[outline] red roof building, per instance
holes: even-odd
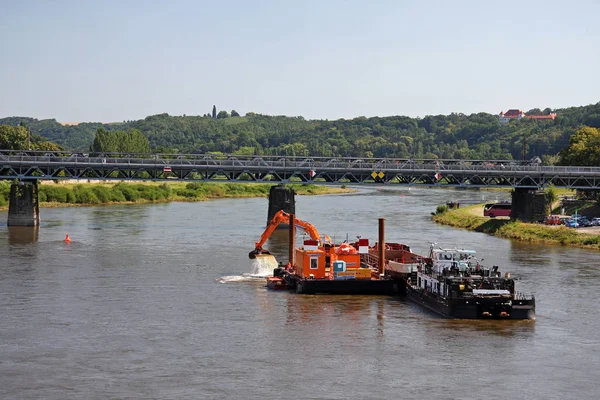
[[[500,111],[499,118],[499,122],[502,124],[506,123],[514,119],[520,120],[523,118],[541,120],[554,120],[556,116],[556,113],[551,113],[548,115],[535,115],[529,116],[525,114],[525,112],[519,109],[510,109],[505,113]]]

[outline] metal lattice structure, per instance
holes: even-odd
[[[73,179],[80,180],[165,180],[236,182],[261,182],[280,183],[299,182],[321,184],[377,184],[425,186],[542,188],[550,185],[575,189],[600,189],[600,167],[569,167],[543,166],[538,162],[523,162],[511,160],[453,160],[380,158],[376,159],[347,158],[302,157],[210,155],[206,154],[93,154],[54,152],[0,150],[0,179],[39,180]]]

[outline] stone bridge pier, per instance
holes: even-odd
[[[295,214],[295,193],[292,188],[284,185],[271,186],[269,197],[267,225],[278,211],[282,210],[290,214]],[[290,225],[286,224],[280,224],[277,229],[288,229]]]
[[[526,222],[542,222],[548,214],[549,203],[544,192],[539,190],[526,188],[515,188],[512,193],[512,198],[511,219]]]
[[[38,189],[37,181],[30,181],[32,182],[22,181],[24,182],[15,183],[11,185],[9,200],[9,207],[7,225],[10,226],[39,226],[39,214]]]

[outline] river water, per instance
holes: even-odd
[[[265,399],[276,398],[313,399],[389,399],[393,398],[490,399],[595,399],[600,397],[600,311],[599,255],[596,251],[521,243],[433,224],[428,215],[445,201],[492,200],[503,195],[488,192],[406,189],[385,190],[375,189],[348,195],[296,197],[296,215],[339,241],[359,235],[377,240],[377,218],[386,218],[386,240],[409,244],[415,252],[426,253],[430,243],[476,249],[486,264],[494,264],[518,277],[517,290],[536,294],[537,321],[471,321],[442,319],[400,297],[303,295],[267,291],[262,277],[273,267],[247,258],[266,223],[267,199],[231,199],[200,203],[174,203],[157,205],[43,209],[40,232],[0,226],[0,399]],[[265,245],[286,262],[286,234],[281,232]],[[62,242],[67,232],[73,241]]]

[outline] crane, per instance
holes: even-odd
[[[249,258],[253,259],[260,254],[270,254],[268,251],[262,248],[264,244],[275,230],[281,223],[285,223],[289,224],[290,220],[290,214],[280,209],[273,217],[267,226],[259,241],[255,243],[255,249],[249,253]],[[321,239],[319,232],[313,225],[294,217],[295,226],[302,229],[307,233],[308,233],[312,240],[317,240],[321,244],[324,242],[331,242],[331,238],[326,235]]]

